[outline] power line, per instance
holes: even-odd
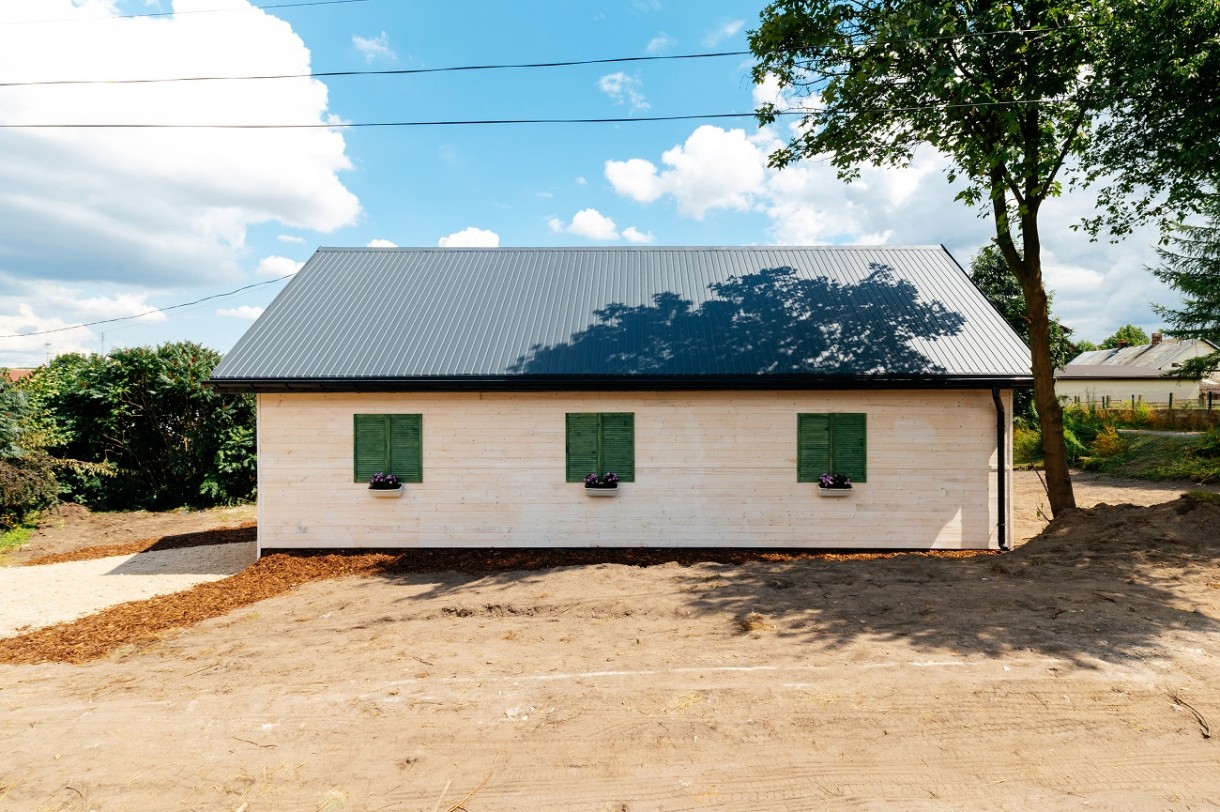
[[[150,315],[193,306],[209,301],[235,295],[251,289],[279,282],[294,275],[296,272],[273,279],[250,284],[228,292],[210,295],[192,301],[149,310],[138,314],[101,320],[58,328],[27,333],[0,335],[0,339],[22,338],[69,331],[94,326],[137,319]]]
[[[408,69],[358,70],[312,72],[308,73],[229,76],[203,76],[106,80],[86,79],[44,80],[16,82],[0,82],[0,87],[54,86],[69,85],[119,85],[217,81],[244,81],[365,76],[400,76],[455,72],[468,72],[502,70],[537,69],[659,61],[707,59],[749,55],[751,51],[730,51],[724,52],[639,56],[544,62],[474,65]]]
[[[753,55],[752,50],[737,51],[620,57],[579,60],[450,66],[431,68],[327,71],[302,73],[225,76],[202,76],[114,79],[71,79],[0,82],[0,88],[10,87],[100,85],[124,85],[218,81],[250,81],[373,76],[408,76],[440,73],[538,69],[664,61],[695,60]],[[1098,27],[1105,24],[1097,23],[1049,28],[1032,28],[973,32],[925,37],[894,38],[872,40],[873,43],[910,42],[935,42],[1006,35],[1037,34]],[[370,0],[327,0],[331,2],[367,2]],[[317,5],[326,3],[298,3],[283,5]],[[260,8],[278,8],[283,6],[261,6]],[[157,16],[153,15],[128,15],[133,16]]]
[[[70,22],[90,22],[125,19],[171,17],[193,14],[224,13],[251,11],[251,6],[239,7],[179,11],[139,13],[93,17],[82,17],[34,20],[21,20],[0,22],[0,25],[46,24]],[[252,9],[263,10],[371,2],[371,0],[300,0],[300,2],[291,2],[263,5],[252,5]]]
[[[0,124],[0,129],[206,129],[233,130],[274,130],[400,128],[458,126],[567,124],[608,124],[755,118],[756,112],[744,113],[721,113],[595,118],[480,119],[472,120],[422,120],[412,121],[315,123],[301,124],[200,124],[178,123],[50,123]],[[1034,104],[1055,104],[1064,101],[1056,99],[1024,99],[1020,100],[966,102],[857,110],[843,109],[832,112],[848,114],[864,112],[906,112],[970,108],[1020,106]],[[826,108],[775,111],[774,116],[781,117],[817,115],[833,111]]]

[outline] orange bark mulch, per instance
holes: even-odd
[[[707,549],[608,548],[535,548],[527,549],[424,549],[383,551],[271,552],[238,574],[222,580],[201,584],[182,592],[117,605],[81,619],[0,640],[0,662],[15,664],[58,662],[78,664],[101,658],[125,646],[146,647],[174,630],[185,628],[289,591],[308,582],[351,576],[455,571],[477,576],[498,572],[610,563],[638,566],[709,563],[741,564],[757,560],[777,562],[820,561],[865,561],[910,556],[962,558],[993,554],[989,551],[878,552],[842,553]],[[176,547],[254,540],[254,525],[171,537]],[[122,554],[112,550],[130,545],[109,545],[46,558],[56,561],[79,560]],[[155,542],[137,551],[168,548],[160,540],[143,540]],[[194,544],[176,541],[193,538]]]

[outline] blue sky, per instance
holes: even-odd
[[[269,281],[293,272],[319,246],[555,245],[945,244],[963,264],[991,237],[990,222],[953,200],[943,157],[925,149],[909,169],[867,169],[859,183],[843,185],[826,164],[812,160],[779,173],[766,168],[766,155],[791,134],[787,124],[761,130],[749,119],[709,121],[288,130],[139,130],[1,129],[0,145],[0,337],[0,366],[34,366],[53,354],[190,339],[225,352],[286,283]],[[154,78],[406,69],[740,51],[763,3],[738,0],[581,2],[415,2],[384,0],[260,10],[243,0],[5,0],[0,6],[0,81]],[[0,87],[0,123],[231,123],[308,124],[523,118],[595,118],[749,112],[776,90],[751,84],[748,56],[539,69],[231,82]],[[1120,245],[1093,243],[1069,228],[1090,210],[1087,195],[1076,194],[1048,205],[1043,216],[1046,276],[1059,316],[1081,336],[1098,341],[1129,320],[1150,330],[1160,326],[1149,304],[1174,300],[1143,267],[1154,262],[1152,233],[1144,229]],[[74,326],[186,303],[252,285],[247,291],[140,318],[89,327]],[[171,11],[173,16],[120,17]]]

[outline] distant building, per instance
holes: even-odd
[[[1164,339],[1161,333],[1153,333],[1150,344],[1099,350],[1083,353],[1056,372],[1056,390],[1058,395],[1078,402],[1130,401],[1133,397],[1138,402],[1166,404],[1172,395],[1175,403],[1198,399],[1206,387],[1200,388],[1201,381],[1181,380],[1164,377],[1189,360],[1216,352],[1220,347],[1204,339]]]
[[[9,368],[4,370],[6,376],[6,380],[10,383],[16,382],[31,375],[35,370],[32,368]]]

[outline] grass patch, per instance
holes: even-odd
[[[1190,491],[1185,494],[1186,498],[1196,502],[1204,502],[1220,506],[1220,493],[1216,493],[1203,491]]]
[[[28,521],[26,523],[10,529],[0,534],[0,554],[6,553],[15,550],[25,543],[36,528],[36,524]]]
[[[1220,459],[1209,453],[1208,436],[1123,435],[1125,449],[1109,456],[1083,456],[1078,463],[1082,469],[1111,476],[1156,481],[1191,481],[1201,483],[1220,482]]]

